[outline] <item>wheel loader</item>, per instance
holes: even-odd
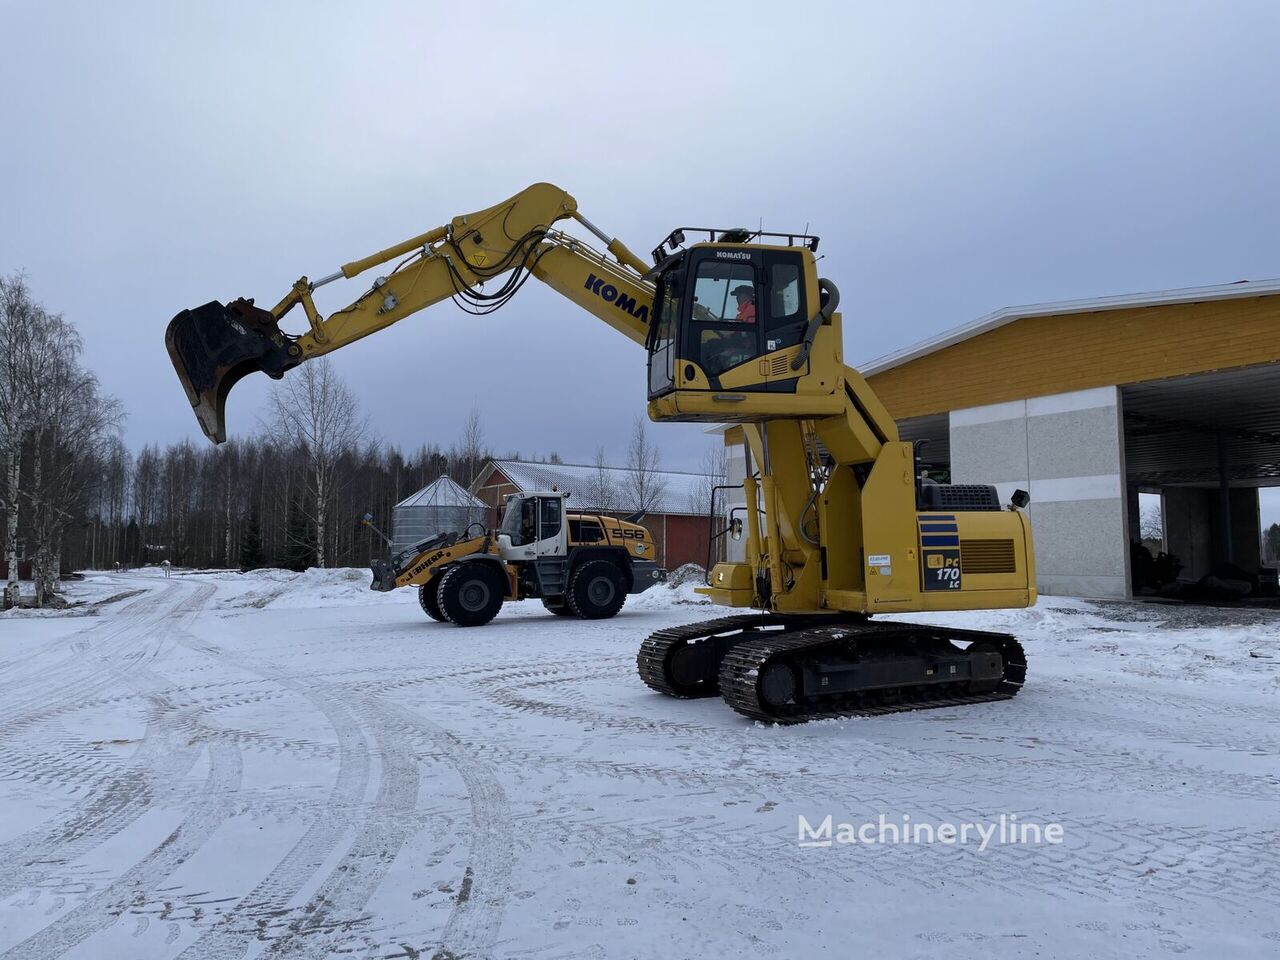
[[[373,590],[388,591],[402,587],[417,587],[421,608],[432,619],[465,627],[485,625],[496,615],[504,602],[538,597],[552,614],[595,620],[611,618],[621,610],[628,593],[641,593],[663,576],[654,557],[654,543],[647,530],[638,524],[600,514],[572,513],[565,509],[570,493],[554,490],[514,494],[507,498],[502,521],[496,532],[484,530],[443,533],[394,555],[390,560],[372,560]]]
[[[647,350],[647,410],[651,420],[739,424],[747,442],[743,560],[715,564],[702,591],[714,603],[744,612],[657,632],[640,643],[638,675],[650,689],[675,697],[721,696],[734,709],[753,719],[787,723],[822,716],[893,711],[1007,699],[1025,682],[1026,656],[1014,636],[895,619],[913,612],[1027,607],[1036,601],[1034,553],[1025,492],[1002,504],[993,487],[925,483],[892,417],[860,374],[843,362],[844,334],[837,284],[817,274],[817,235],[687,226],[670,231],[646,261],[584,217],[571,194],[541,182],[494,206],[462,216],[311,281],[304,275],[270,311],[247,299],[211,303],[175,315],[165,333],[170,356],[202,429],[215,443],[225,440],[225,401],[235,381],[258,370],[278,379],[300,363],[330,353],[448,298],[475,315],[500,308],[533,276]],[[323,317],[312,300],[315,288],[392,262],[349,305]],[[279,322],[296,306],[305,314],[306,330],[286,334]],[[604,250],[563,229],[573,224],[599,240]]]

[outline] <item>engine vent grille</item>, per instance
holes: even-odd
[[[793,348],[768,360],[760,359],[759,366],[761,375],[776,378],[783,378],[791,376],[798,376],[804,371],[792,371],[790,366],[799,349]]]
[[[1014,541],[1010,539],[961,539],[960,544],[962,569],[964,574],[1000,574],[1016,572],[1015,548]]]
[[[921,511],[932,512],[961,511],[1001,511],[1001,506],[997,490],[994,486],[970,484],[945,484],[927,483],[919,488],[919,503]]]

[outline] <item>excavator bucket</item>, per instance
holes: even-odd
[[[254,306],[252,300],[239,299],[225,305],[217,300],[180,313],[171,320],[166,331],[166,345],[176,371],[205,435],[215,443],[225,442],[225,403],[231,389],[242,377],[259,370],[278,380],[286,371],[302,362],[302,351],[295,341],[281,331],[273,314]]]

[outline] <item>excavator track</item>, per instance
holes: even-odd
[[[717,687],[729,706],[752,719],[783,724],[850,715],[872,715],[1004,700],[1017,695],[1026,678],[1026,655],[1021,645],[1011,635],[896,622],[811,627],[748,640],[731,648],[721,663]],[[885,678],[917,671],[922,682],[887,685]],[[953,681],[939,679],[950,674],[959,677]],[[970,644],[965,648],[956,647],[956,641]],[[967,660],[972,675],[964,675]]]
[[[680,698],[697,698],[717,695],[720,663],[729,649],[741,643],[773,635],[783,628],[795,624],[796,618],[770,614],[755,613],[725,617],[656,631],[644,641],[637,656],[637,670],[645,684],[659,693]]]

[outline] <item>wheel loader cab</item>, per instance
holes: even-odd
[[[735,243],[701,243],[666,259],[656,281],[655,316],[648,342],[650,411],[658,420],[756,420],[765,412],[804,404],[802,394],[834,396],[837,378],[829,357],[805,345],[822,304],[812,246]],[[720,236],[745,235],[728,231]]]
[[[563,557],[567,555],[568,545],[565,517],[565,494],[557,491],[516,494],[509,497],[498,532],[497,541],[502,559],[509,561],[523,561],[545,557]]]

